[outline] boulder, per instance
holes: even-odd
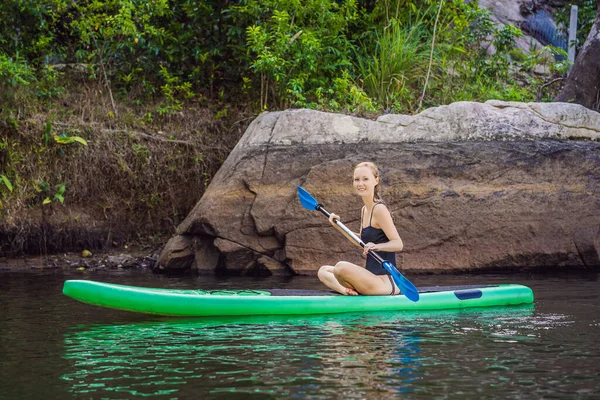
[[[553,11],[551,7],[545,6],[545,4],[537,4],[536,2],[507,0],[478,0],[478,7],[482,9],[487,9],[490,13],[490,17],[497,27],[501,28],[505,25],[510,25],[522,29],[523,36],[515,38],[515,46],[519,49],[526,53],[542,49],[544,46],[533,34],[526,29],[527,24],[524,24],[526,18],[536,11],[547,9]],[[487,49],[493,53],[496,49]],[[552,12],[548,15],[554,14]]]
[[[352,190],[353,166],[362,161],[375,161],[382,173],[382,196],[392,212],[405,247],[398,257],[399,267],[405,271],[438,272],[513,267],[553,266],[598,266],[600,209],[600,114],[575,104],[559,103],[520,103],[489,101],[485,103],[461,102],[426,110],[417,115],[384,115],[375,121],[345,115],[301,109],[264,113],[254,120],[213,179],[200,201],[177,229],[177,236],[196,243],[194,251],[186,252],[168,244],[161,256],[161,268],[170,268],[168,261],[175,254],[181,254],[176,268],[199,266],[211,259],[207,270],[227,274],[314,274],[321,265],[331,265],[342,259],[363,264],[360,250],[332,228],[321,213],[304,209],[297,199],[297,185],[304,186],[328,211],[337,213],[346,225],[357,232],[362,203]]]
[[[175,271],[173,270],[184,270],[190,268],[195,259],[195,255],[192,243],[192,239],[186,236],[173,236],[167,243],[160,256],[157,264],[155,265],[155,269]]]

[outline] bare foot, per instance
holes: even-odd
[[[353,288],[350,288],[346,287],[346,295],[355,296],[360,294]]]

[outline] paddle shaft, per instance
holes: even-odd
[[[349,229],[342,223],[338,220],[334,218],[334,223],[339,227],[349,236],[357,243],[364,248],[365,244],[356,234]],[[376,259],[381,265],[385,260],[374,251],[370,250],[368,253]],[[323,214],[328,218],[332,215],[327,211],[319,204],[316,206],[316,210],[320,211]]]

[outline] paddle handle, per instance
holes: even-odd
[[[353,232],[344,225],[340,220],[334,219],[334,223],[339,227],[350,237],[363,248],[365,247],[365,243]],[[368,253],[376,259],[381,265],[385,260],[374,251],[370,250]],[[331,214],[324,209],[319,203],[316,208],[319,211],[329,218]]]

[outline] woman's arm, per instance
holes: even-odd
[[[368,243],[365,247],[365,254],[370,250],[376,251],[395,252],[403,251],[403,242],[394,224],[391,214],[386,206],[376,206],[373,211],[373,220],[372,225],[377,228],[382,229],[388,238],[389,242],[378,244]]]

